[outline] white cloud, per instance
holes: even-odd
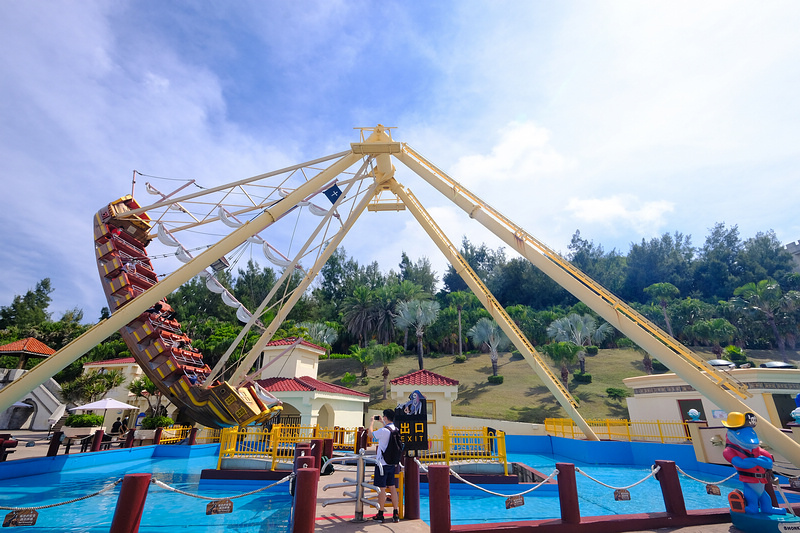
[[[662,230],[666,222],[666,215],[674,211],[674,205],[667,201],[642,201],[632,195],[615,195],[604,198],[571,198],[568,202],[566,208],[577,220],[588,224],[595,229],[597,225],[605,226],[607,230],[616,231],[615,228],[623,228],[627,231],[631,228],[641,236],[652,235]]]

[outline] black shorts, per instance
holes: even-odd
[[[387,465],[383,466],[383,475],[380,474],[380,470],[376,464],[374,474],[374,485],[377,487],[397,487],[397,482],[395,475],[396,465]]]

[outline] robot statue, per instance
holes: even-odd
[[[722,456],[732,464],[739,474],[739,479],[744,485],[743,494],[745,502],[744,512],[750,514],[763,513],[773,515],[781,515],[786,514],[786,509],[773,506],[770,494],[765,490],[766,484],[772,482],[772,474],[773,458],[771,454],[759,446],[759,437],[753,428],[756,423],[756,416],[750,413],[731,412],[722,424],[727,428],[726,446]]]

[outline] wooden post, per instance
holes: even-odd
[[[556,467],[559,472],[557,476],[559,497],[560,501],[561,517],[562,522],[569,524],[579,524],[581,521],[574,464],[568,463],[556,463]]]
[[[196,444],[196,438],[198,430],[196,430],[198,429],[193,427],[190,431],[189,437],[188,440],[188,445],[192,446]]]
[[[47,457],[52,457],[57,456],[60,446],[62,437],[64,432],[59,431],[55,431],[52,436],[50,442],[47,454]]]
[[[416,462],[414,457],[406,457],[404,473],[405,477],[404,492],[404,500],[405,506],[404,511],[404,518],[412,520],[420,519],[420,483],[419,466]]]
[[[137,533],[145,503],[147,493],[151,478],[151,474],[147,473],[138,473],[136,474],[128,474],[124,476],[122,485],[118,499],[110,530],[110,533]]]
[[[678,516],[686,516],[687,514],[685,503],[676,466],[674,462],[665,460],[656,460],[655,465],[661,468],[655,477],[660,483],[666,511],[668,514]]]
[[[125,442],[123,447],[126,448],[130,448],[134,447],[135,434],[135,430],[131,429],[127,433]]]
[[[430,533],[450,533],[451,527],[450,492],[449,465],[431,465],[428,470],[429,494],[430,520]]]
[[[163,429],[162,427],[158,427],[155,431],[153,442],[154,446],[160,444],[160,442],[162,435]]]
[[[317,492],[320,474],[319,469],[311,467],[311,468],[299,467],[296,472],[296,486],[294,496],[294,507],[292,533],[313,533],[316,525],[316,508]],[[295,465],[299,461],[304,463],[309,462],[313,465],[314,458],[310,456],[306,456],[296,460]]]
[[[104,432],[101,428],[100,430],[96,430],[92,443],[90,452],[95,452],[99,451],[101,446],[104,434]]]

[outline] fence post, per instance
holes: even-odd
[[[198,429],[193,427],[190,431],[188,439],[188,445],[191,446],[196,444],[196,438],[198,430],[196,430]]]
[[[451,527],[450,490],[449,467],[446,465],[430,465],[428,469],[429,496],[430,518],[430,533],[450,533]]]
[[[294,494],[293,524],[292,533],[313,533],[316,525],[316,508],[317,492],[319,481],[319,469],[313,467],[314,458],[309,456],[302,458],[295,462],[295,466],[300,461],[312,464],[311,468],[300,467],[296,471],[296,482]]]
[[[47,457],[52,457],[57,456],[60,447],[61,441],[62,435],[63,437],[63,432],[59,431],[55,431],[52,435],[47,454]]]
[[[109,533],[137,533],[145,503],[148,489],[151,478],[151,474],[147,473],[138,473],[136,474],[128,474],[124,476],[111,526]]]
[[[104,434],[104,432],[101,428],[100,430],[96,430],[92,443],[90,451],[92,452],[96,452],[100,450],[100,446],[102,442]]]
[[[153,442],[154,446],[160,444],[161,437],[162,435],[163,429],[162,427],[158,427],[155,431]]]
[[[323,454],[323,439],[312,439],[310,443],[310,453],[315,459],[315,465],[320,469],[322,465],[321,459]]]
[[[404,517],[408,519],[415,520],[420,518],[420,483],[419,466],[416,461],[416,457],[407,457],[405,458],[404,473],[405,477],[404,482],[404,504]]]
[[[556,463],[556,467],[558,471],[557,480],[562,522],[569,524],[579,524],[581,521],[574,464],[568,463]]]
[[[135,430],[134,429],[130,429],[127,434],[126,436],[126,440],[124,444],[124,448],[130,448],[134,447],[135,434]]]
[[[661,460],[656,460],[655,465],[661,468],[655,477],[660,483],[666,511],[668,514],[678,516],[686,516],[687,514],[685,503],[676,466],[673,461]]]

